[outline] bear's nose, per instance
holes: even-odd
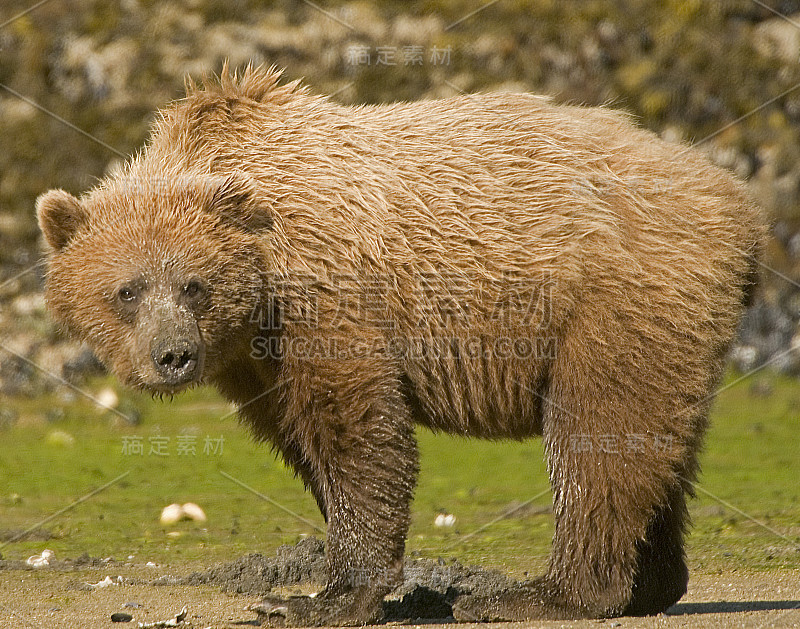
[[[156,344],[151,354],[155,367],[160,376],[170,385],[183,384],[193,379],[198,367],[199,348],[197,343],[188,339],[180,339],[176,340],[166,339]]]

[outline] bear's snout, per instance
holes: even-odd
[[[194,380],[198,375],[200,365],[201,349],[196,341],[185,338],[179,339],[164,339],[155,342],[151,355],[156,371],[163,380],[164,384],[171,386],[179,386]]]

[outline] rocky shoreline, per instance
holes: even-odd
[[[155,10],[136,0],[115,3],[89,2],[79,11],[57,2],[27,13],[29,2],[8,0],[8,14],[26,13],[0,30],[0,89],[0,135],[5,139],[0,162],[0,395],[31,397],[54,391],[73,396],[61,381],[76,382],[100,368],[88,352],[58,334],[43,311],[41,247],[32,211],[35,196],[53,186],[79,193],[142,144],[156,108],[181,95],[183,77],[217,71],[226,57],[235,67],[251,61],[287,67],[287,80],[302,77],[312,89],[347,104],[423,99],[484,90],[523,90],[552,95],[556,101],[610,106],[631,112],[641,124],[669,139],[698,145],[715,162],[746,180],[752,195],[775,221],[759,294],[742,323],[739,340],[730,353],[733,367],[744,373],[763,367],[795,376],[800,370],[800,256],[800,32],[790,21],[800,22],[800,2],[783,2],[784,18],[759,3],[735,0],[706,11],[698,3],[683,3],[680,10],[668,3],[535,3],[524,8],[513,3],[491,3],[474,16],[456,2],[332,2],[324,12],[309,3],[277,2],[266,7],[252,3],[178,0]],[[77,133],[57,116],[86,133]]]

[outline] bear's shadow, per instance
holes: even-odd
[[[446,623],[453,622],[452,605],[457,597],[466,593],[486,595],[506,590],[518,583],[497,571],[465,566],[456,561],[407,558],[404,567],[404,582],[383,602],[384,622]],[[258,596],[277,588],[305,584],[322,585],[327,579],[323,541],[308,537],[294,546],[282,546],[271,559],[258,554],[247,555],[232,562],[181,578],[168,577],[169,584],[194,585],[207,584],[219,586],[225,591]],[[741,613],[755,611],[787,611],[800,609],[800,601],[725,601],[675,604],[664,613],[670,616],[684,616],[721,613]],[[167,583],[162,576],[158,584]]]
[[[725,601],[690,603],[678,603],[670,607],[664,614],[671,616],[723,613],[738,613],[756,611],[783,611],[800,610],[800,601],[783,600],[785,601]]]

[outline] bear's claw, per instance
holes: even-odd
[[[253,604],[247,607],[248,610],[257,612],[259,619],[261,623],[271,627],[284,627],[289,610],[285,600],[275,596],[267,596],[261,602]]]

